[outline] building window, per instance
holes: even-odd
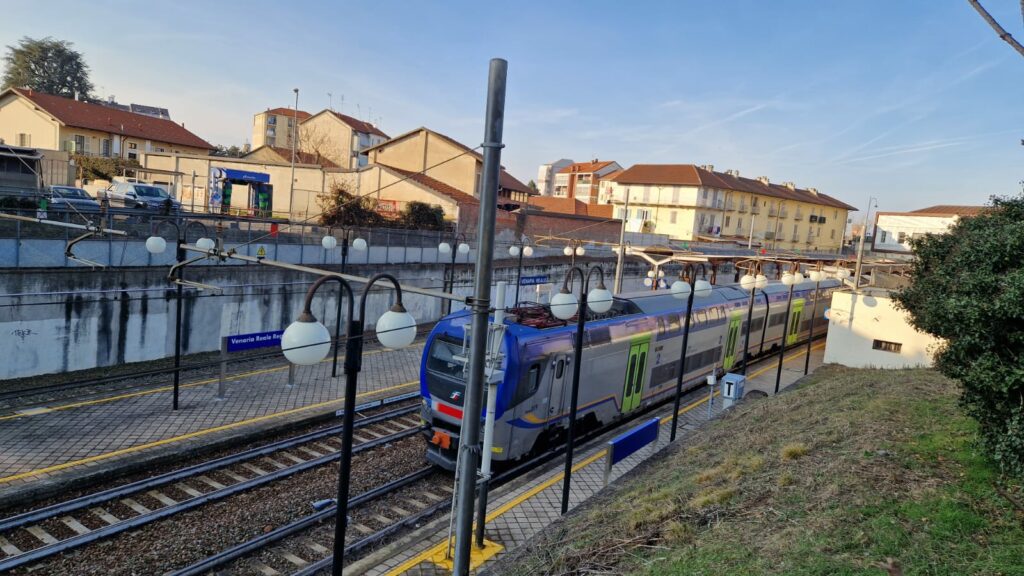
[[[651,215],[651,211],[646,209],[637,209],[637,218],[641,220],[646,222],[646,221],[650,220]]]
[[[673,188],[672,193],[672,203],[676,205],[680,204],[679,203],[679,189],[677,188]]]
[[[137,144],[133,142],[131,142],[128,144],[128,148],[131,149],[137,149]]]
[[[23,147],[31,147],[31,134],[25,133],[18,133],[17,136],[17,145]]]
[[[270,125],[276,125],[276,116],[273,115],[269,115],[267,119],[267,124]]]
[[[645,186],[643,190],[642,201],[645,203],[649,203],[650,196],[650,192],[649,187]]]
[[[736,226],[738,230],[743,228],[743,221],[742,217],[738,217]]]
[[[128,159],[137,160],[138,156],[137,152],[133,152],[131,151],[127,154]]]
[[[897,353],[897,354],[901,352],[902,344],[900,343],[878,340],[873,340],[872,348],[876,350],[888,352]]]
[[[672,210],[670,213],[670,223],[675,224],[677,223],[677,211]]]
[[[723,227],[728,227],[730,224],[731,220],[731,216],[727,215],[726,214]]]
[[[898,241],[901,245],[902,244],[906,242],[906,233],[902,231],[898,233]]]
[[[830,239],[834,240],[835,238],[835,229],[831,229],[833,230],[830,230]]]
[[[101,142],[101,155],[108,158],[111,154],[111,139],[102,139]]]
[[[158,152],[163,152],[166,150],[162,147],[157,147],[153,149],[155,150],[153,151]]]
[[[880,236],[880,243],[884,244],[886,242],[887,236],[887,232],[885,231],[881,231]]]

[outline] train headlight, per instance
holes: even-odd
[[[575,296],[564,289],[551,298],[550,308],[553,315],[557,318],[563,320],[567,320],[573,317],[576,313],[578,309],[578,302]]]
[[[590,291],[587,298],[588,302],[588,306],[594,313],[603,313],[607,312],[611,309],[613,302],[613,298],[611,293],[602,283],[598,287]]]

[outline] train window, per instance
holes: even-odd
[[[708,316],[711,321],[716,321],[722,318],[722,314],[720,308],[716,306],[717,307],[711,307],[708,311]]]
[[[539,388],[540,376],[540,367],[537,363],[530,367],[517,390],[514,398],[512,404],[515,405],[532,396],[536,393]]]
[[[463,375],[463,363],[456,360],[454,357],[462,353],[462,342],[452,339],[444,337],[439,337],[434,339],[430,349],[430,353],[427,360],[427,370],[456,378],[462,379]]]
[[[699,323],[706,324],[708,320],[707,312],[703,310],[698,310],[695,314],[694,320]]]
[[[609,327],[605,326],[600,326],[596,327],[592,327],[587,330],[586,334],[589,346],[595,346],[609,343],[611,340]]]
[[[560,379],[563,377],[565,365],[565,361],[563,359],[559,359],[556,364],[555,377],[556,379]]]

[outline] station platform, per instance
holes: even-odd
[[[49,495],[84,482],[142,469],[155,463],[172,460],[201,448],[209,450],[248,438],[254,438],[327,418],[343,407],[344,376],[339,358],[338,377],[331,377],[331,357],[315,366],[296,366],[293,386],[288,386],[288,366],[283,361],[281,366],[228,375],[224,400],[217,399],[218,378],[181,382],[178,411],[172,410],[172,390],[168,386],[74,402],[16,407],[0,419],[0,506]],[[423,343],[422,338],[406,349],[396,350],[366,350],[358,384],[359,404],[417,391]]]
[[[528,542],[530,538],[560,518],[564,460],[555,460],[491,493],[485,536],[488,543],[484,550],[474,547],[471,568],[476,574],[509,551]],[[345,573],[378,576],[413,576],[446,575],[451,573],[451,563],[446,553],[453,543],[448,540],[449,515],[445,516],[363,559],[346,566]],[[619,430],[592,442],[575,453],[569,504],[570,511],[600,491],[604,485],[607,440],[623,431]],[[708,411],[709,394],[707,389],[688,393],[680,410],[678,442],[686,443],[691,432],[722,412],[722,399],[715,397]],[[671,417],[669,408],[668,414],[662,413],[660,434],[654,448],[644,448],[614,466],[608,480],[612,483],[669,444]],[[746,390],[774,394],[778,356],[751,367]],[[786,352],[780,382],[780,392],[804,377],[805,346]],[[812,344],[809,368],[812,372],[823,363],[824,340]]]

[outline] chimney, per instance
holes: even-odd
[[[766,176],[760,176],[756,178],[759,182],[765,185],[769,185],[770,181],[768,177]]]
[[[714,165],[712,164],[707,164],[705,167],[706,170],[710,172],[714,172]]]
[[[732,169],[726,170],[726,174],[738,178],[740,174],[738,170]]]
[[[811,187],[807,189],[812,195],[817,196],[819,195],[818,190],[815,188]]]
[[[784,182],[783,185],[787,188],[791,190],[795,190],[796,189],[795,184],[794,182]]]

